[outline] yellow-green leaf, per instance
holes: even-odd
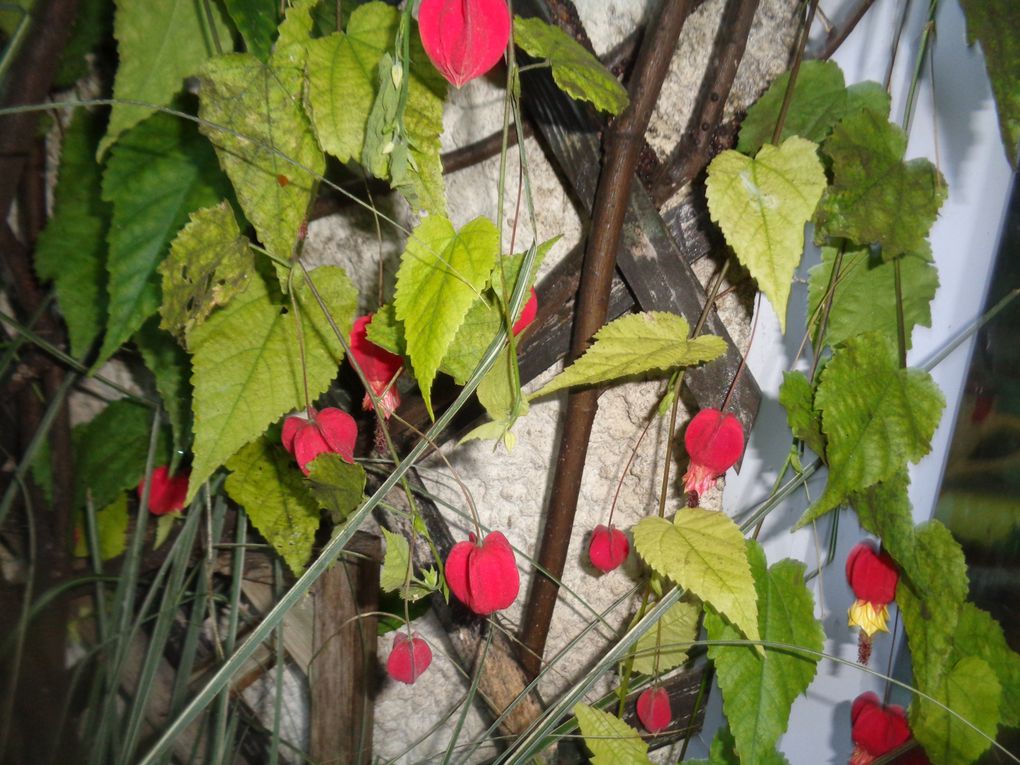
[[[825,343],[834,346],[856,335],[869,331],[879,331],[894,339],[898,333],[898,312],[895,282],[895,264],[874,256],[865,248],[847,251],[843,256],[837,280],[832,291],[832,301],[826,326]],[[937,268],[923,255],[907,254],[899,259],[905,338],[909,349],[913,329],[916,325],[931,326],[930,304],[939,285]],[[838,253],[833,247],[823,247],[822,262],[809,271],[809,317],[821,316],[821,307],[830,289],[831,277]]]
[[[630,376],[654,372],[668,372],[682,366],[689,366],[712,360],[724,354],[726,349],[725,341],[716,336],[704,335],[689,340],[690,327],[684,317],[664,312],[647,312],[624,316],[604,326],[595,334],[593,347],[529,398],[536,398],[572,386],[598,384]]]
[[[117,557],[125,551],[127,544],[127,532],[129,525],[128,502],[128,493],[121,491],[108,506],[96,511],[95,519],[100,559],[106,561]],[[76,526],[76,535],[74,555],[78,557],[87,557],[89,553],[87,534],[87,525],[82,517]]]
[[[558,87],[574,99],[589,101],[598,108],[615,115],[620,113],[627,107],[629,100],[627,92],[612,73],[594,56],[560,29],[537,18],[524,18],[514,17],[514,42],[534,58],[547,60],[551,66],[553,78]]]
[[[289,307],[272,302],[265,281],[259,275],[250,279],[247,288],[192,331],[189,341],[193,364],[195,455],[189,489],[189,502],[203,482],[240,448],[254,439],[284,413],[303,407],[306,402],[297,326]],[[294,288],[302,321],[308,393],[313,399],[322,393],[335,376],[343,354],[342,347],[303,280]],[[341,332],[349,335],[356,306],[356,291],[342,269],[326,266],[313,270],[310,275]]]
[[[346,33],[337,33],[311,41],[307,50],[307,85],[306,96],[316,133],[324,150],[343,162],[360,159],[365,137],[365,129],[377,89],[376,70],[381,56],[392,44],[399,19],[397,9],[380,2],[372,2],[357,7],[351,14]]]
[[[635,671],[651,675],[657,672],[665,672],[686,663],[691,642],[696,639],[699,626],[698,618],[701,611],[700,607],[682,600],[670,607],[658,622],[639,639],[635,646],[635,655],[632,667]]]
[[[583,703],[577,703],[573,709],[586,745],[592,753],[591,765],[651,765],[651,761],[648,757],[648,746],[642,739],[639,733],[614,715],[602,711]]]
[[[723,695],[723,708],[744,765],[774,762],[776,744],[788,725],[790,710],[795,699],[807,689],[815,675],[818,657],[767,647],[762,653],[749,646],[727,645],[709,645],[708,653],[716,668],[718,682]],[[814,615],[814,603],[804,580],[805,564],[787,559],[775,564],[767,570],[764,554],[756,542],[748,542],[748,553],[758,598],[758,616],[762,640],[803,647],[816,652],[823,650],[824,633]],[[709,609],[704,620],[709,640],[728,641],[739,640],[740,634]]]
[[[301,77],[274,65],[270,67],[251,54],[229,54],[212,59],[201,71],[200,117],[207,122],[200,127],[215,147],[221,164],[233,183],[242,211],[255,228],[261,242],[271,254],[289,261],[297,242],[319,177],[325,169],[325,162],[300,103]]]
[[[188,223],[172,242],[170,256],[158,267],[162,278],[163,299],[160,310],[162,316],[161,327],[168,330],[183,342],[193,327],[203,321],[218,306],[222,306],[243,289],[253,274],[254,264],[249,240],[241,234],[231,206],[225,201],[214,207],[205,208],[192,214]]]
[[[498,232],[493,223],[484,217],[476,218],[457,231],[450,221],[440,216],[429,216],[417,226],[407,243],[398,272],[395,299],[396,316],[403,323],[406,348],[428,410],[432,414],[430,394],[435,374],[455,337],[468,311],[485,285],[499,252]]]
[[[813,142],[794,136],[784,141],[780,147],[765,144],[754,159],[729,149],[715,157],[709,167],[706,185],[711,219],[718,223],[738,259],[749,271],[772,304],[780,318],[781,328],[785,329],[786,311],[793,275],[803,255],[805,225],[811,217],[826,186],[826,177]]]
[[[678,511],[672,523],[659,517],[645,517],[633,528],[635,549],[654,571],[688,589],[723,615],[750,640],[759,640],[757,599],[743,536],[734,522],[723,513],[699,508],[686,508]]]
[[[311,553],[320,518],[318,506],[305,487],[301,473],[293,459],[285,450],[262,437],[248,445],[227,462],[227,469],[231,471],[225,483],[225,490],[232,499],[244,508],[250,520],[262,536],[268,541],[296,575],[300,575]]]
[[[217,4],[211,3],[208,17],[204,5],[194,0],[117,0],[114,21],[114,34],[117,40],[119,61],[114,82],[113,97],[118,100],[140,101],[158,106],[167,106],[175,94],[183,88],[185,77],[195,74],[206,60],[217,53],[216,38],[226,51],[232,43],[230,30]],[[153,109],[132,104],[116,103],[112,110],[106,135],[98,148],[100,155],[125,132],[149,116]],[[208,26],[211,17],[214,26]]]

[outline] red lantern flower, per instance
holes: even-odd
[[[593,565],[604,573],[614,570],[625,561],[629,553],[629,543],[625,534],[620,530],[600,524],[596,526],[593,532],[589,546],[589,557]]]
[[[894,600],[899,574],[891,557],[885,552],[877,552],[874,543],[868,541],[857,544],[850,552],[846,561],[846,577],[857,599],[848,611],[849,627],[860,627],[859,662],[866,665],[870,657],[871,639],[877,631],[887,631],[888,605]]]
[[[515,337],[526,329],[534,320],[537,314],[538,306],[537,294],[534,288],[531,288],[529,300],[525,303],[519,318],[512,327],[512,332]]]
[[[868,765],[880,757],[893,751],[909,741],[912,736],[904,709],[898,705],[883,706],[875,692],[866,692],[853,701],[851,712],[852,731],[851,735],[855,748],[849,761],[850,765]],[[930,763],[922,748],[916,747],[895,761],[899,763],[908,763],[912,765],[924,765]]]
[[[422,0],[418,13],[419,30],[425,52],[444,78],[458,88],[471,80],[488,72],[503,56],[509,40],[510,28],[510,14],[505,0]]]
[[[398,632],[395,638],[391,652],[387,660],[387,672],[393,679],[406,684],[413,684],[430,666],[432,659],[432,652],[427,642],[415,633],[410,638],[403,632]]]
[[[650,733],[655,734],[667,728],[672,720],[672,712],[668,694],[665,689],[659,687],[645,689],[637,699],[637,715],[644,728]]]
[[[382,415],[387,419],[400,404],[401,398],[393,380],[403,367],[403,359],[371,342],[367,338],[367,328],[375,316],[371,314],[359,318],[354,322],[350,339],[351,355],[358,365],[376,397],[381,399],[380,403]],[[363,408],[367,411],[373,408],[371,396],[366,392],[363,402]]]
[[[307,419],[299,415],[289,416],[284,423],[282,433],[282,444],[295,458],[303,473],[308,476],[308,464],[322,453],[337,453],[347,462],[353,463],[353,453],[357,435],[357,425],[349,414],[337,408],[329,407],[318,412],[310,410],[311,417]]]
[[[158,466],[152,472],[152,481],[149,493],[149,500],[148,509],[154,515],[160,516],[183,509],[188,490],[189,471],[183,471],[175,476],[170,476],[168,466]],[[143,497],[145,486],[145,480],[144,475],[136,488],[139,499]]]
[[[690,466],[683,478],[685,491],[699,496],[713,486],[716,479],[736,463],[743,451],[744,445],[744,435],[740,421],[732,415],[724,415],[719,410],[710,408],[699,411],[688,425],[684,439],[686,449],[690,458]]]
[[[468,541],[457,543],[450,552],[445,564],[445,577],[451,592],[476,614],[487,615],[510,606],[519,593],[520,581],[513,551],[504,535],[497,530],[487,535],[480,545],[476,541],[475,534],[471,534]]]

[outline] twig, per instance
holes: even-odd
[[[832,31],[828,36],[825,47],[817,58],[821,60],[828,60],[841,46],[874,4],[875,0],[862,0],[842,26]]]
[[[744,53],[754,18],[759,4],[759,0],[729,0],[720,23],[711,61],[703,79],[698,106],[690,123],[693,127],[686,131],[652,181],[651,194],[657,205],[661,206],[680,188],[699,174],[711,158],[713,139],[722,120],[728,96]]]
[[[574,359],[585,351],[591,337],[605,322],[623,221],[627,210],[632,182],[644,135],[682,28],[691,8],[691,0],[668,0],[642,46],[633,78],[630,106],[612,126],[606,135],[606,158],[594,204],[591,229],[580,287],[571,354]],[[565,424],[547,516],[537,562],[550,575],[535,575],[522,621],[521,640],[528,650],[523,657],[524,666],[534,677],[540,669],[542,656],[558,592],[556,580],[562,576],[570,539],[590,433],[597,406],[598,390],[586,389],[569,393],[564,420]]]

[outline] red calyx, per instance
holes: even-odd
[[[849,553],[846,562],[846,573],[847,579],[857,599],[879,606],[886,605],[894,601],[899,574],[893,559],[885,552],[877,552],[874,543],[866,541],[856,545]]]
[[[625,534],[620,530],[600,524],[596,526],[593,532],[589,546],[589,557],[593,565],[604,573],[614,570],[625,561],[629,553],[629,543]]]
[[[512,332],[515,337],[526,329],[534,320],[537,314],[538,308],[538,303],[537,294],[533,286],[530,291],[530,296],[528,300],[525,304],[519,317],[512,327]]]
[[[450,552],[445,564],[445,578],[452,593],[476,614],[487,615],[510,606],[519,594],[520,582],[513,551],[504,535],[497,530],[487,535],[479,546],[473,533],[468,541],[457,543]]]
[[[175,476],[170,476],[168,466],[158,466],[152,472],[151,485],[149,493],[149,511],[154,515],[160,516],[183,509],[188,489],[189,471],[183,471]],[[137,488],[137,493],[140,500],[143,496],[145,485],[145,480],[144,475]]]
[[[349,463],[353,463],[353,453],[357,435],[357,426],[353,418],[347,413],[337,408],[329,407],[317,412],[311,409],[311,416],[308,420],[298,415],[292,415],[285,420],[281,439],[284,446],[295,458],[303,473],[308,476],[308,464],[322,453],[336,453]]]
[[[699,411],[689,423],[684,436],[685,447],[690,458],[690,467],[684,476],[685,490],[700,495],[713,486],[716,479],[736,463],[744,449],[744,433],[740,421],[735,417],[710,408]]]
[[[374,317],[374,313],[355,319],[350,338],[351,356],[358,365],[376,397],[381,397],[381,412],[387,419],[400,404],[400,395],[392,381],[403,367],[403,359],[368,340],[367,329]],[[366,393],[363,402],[363,407],[366,411],[373,409],[372,398]]]
[[[488,72],[503,56],[509,40],[510,28],[510,14],[505,0],[422,0],[418,13],[419,30],[425,52],[444,78],[458,88],[467,82]]]
[[[855,698],[851,711],[852,730],[851,734],[855,749],[850,761],[854,765],[865,765],[905,744],[912,736],[904,709],[897,705],[883,706],[875,693],[867,692]],[[928,762],[926,755],[918,748],[911,751],[906,760],[917,765]]]
[[[413,684],[430,666],[432,659],[432,652],[427,642],[415,633],[409,639],[405,633],[399,632],[395,637],[392,649],[387,661],[387,672],[392,679],[407,684]]]
[[[638,718],[646,730],[651,733],[657,733],[667,728],[672,720],[672,712],[668,694],[664,688],[648,688],[639,695],[637,702],[637,714]]]

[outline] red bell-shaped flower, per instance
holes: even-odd
[[[375,316],[371,314],[355,319],[350,338],[351,355],[357,363],[376,397],[381,399],[380,403],[382,415],[387,419],[400,404],[400,396],[395,384],[390,384],[403,367],[403,359],[371,342],[367,337],[367,328]],[[363,402],[363,407],[366,411],[373,409],[372,398],[366,392]]]
[[[855,699],[851,708],[852,738],[855,748],[850,760],[850,765],[867,765],[882,756],[889,753],[906,743],[912,736],[904,709],[897,705],[883,706],[875,692],[866,692]],[[915,765],[929,762],[922,749],[914,748],[903,758],[898,758],[896,762],[909,762]]]
[[[667,691],[660,687],[646,689],[639,695],[636,706],[638,718],[647,731],[654,734],[666,729],[672,721],[672,712],[669,697]]]
[[[684,436],[685,446],[690,459],[690,466],[683,478],[685,492],[701,495],[714,485],[715,480],[735,464],[742,454],[744,446],[744,434],[740,421],[732,415],[724,414],[717,409],[700,410],[690,421]]]
[[[295,458],[303,473],[308,476],[308,464],[322,453],[336,453],[349,463],[353,463],[353,452],[357,437],[357,425],[353,418],[347,413],[337,408],[329,407],[317,412],[311,410],[311,417],[307,419],[298,415],[292,415],[284,421],[281,440],[284,446]]]
[[[430,666],[432,659],[432,652],[427,642],[415,633],[410,638],[403,632],[398,632],[394,640],[393,646],[387,661],[387,672],[393,679],[406,684],[413,684]]]
[[[422,0],[418,13],[419,30],[425,52],[444,78],[458,88],[471,80],[488,72],[503,56],[509,40],[510,28],[510,14],[505,0]]]
[[[487,615],[510,606],[516,598],[519,591],[520,581],[513,551],[504,535],[496,530],[487,535],[480,545],[472,533],[469,540],[455,544],[445,563],[445,577],[451,592],[473,612],[482,615]]]
[[[593,565],[604,573],[614,570],[625,561],[629,553],[629,543],[625,534],[620,530],[600,524],[596,526],[592,534],[589,546],[589,557]]]
[[[528,300],[525,304],[519,317],[512,327],[512,332],[515,337],[526,329],[534,320],[537,314],[538,308],[538,303],[537,294],[533,286],[530,291],[530,296]]]
[[[888,631],[886,624],[888,613],[888,604],[894,600],[899,577],[898,571],[891,557],[886,553],[877,551],[873,542],[867,541],[857,544],[850,552],[846,561],[846,573],[847,579],[857,599],[849,610],[849,626],[859,626],[869,638],[879,631]]]
[[[170,476],[168,466],[158,466],[152,472],[151,485],[149,493],[148,509],[154,515],[160,516],[183,509],[188,490],[189,471],[183,471],[174,476]],[[143,497],[145,486],[145,480],[144,475],[136,488],[139,499]]]

